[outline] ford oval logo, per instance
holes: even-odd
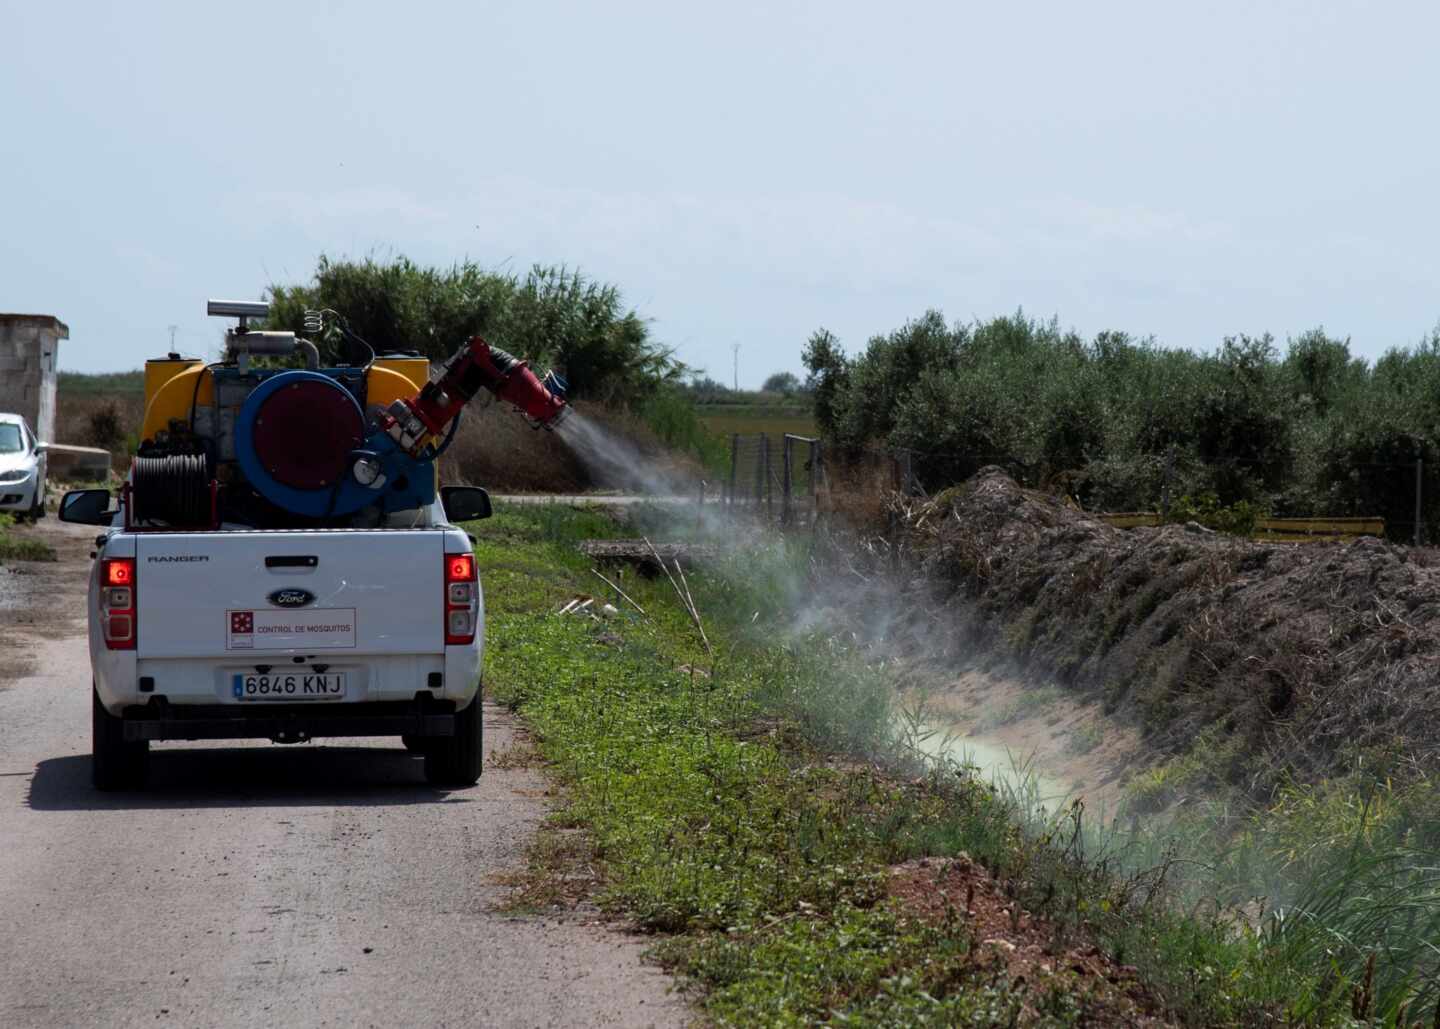
[[[283,608],[297,608],[305,606],[315,601],[315,596],[307,590],[298,588],[286,588],[274,591],[268,595],[268,600],[272,605]]]

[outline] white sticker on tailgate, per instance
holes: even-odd
[[[317,649],[355,648],[355,609],[346,609],[321,609],[304,611],[259,609],[227,611],[227,650],[260,650],[302,648]]]

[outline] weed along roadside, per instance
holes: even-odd
[[[56,554],[53,548],[21,530],[16,530],[14,516],[0,512],[0,562],[11,561],[56,561]]]
[[[777,542],[687,569],[687,582],[714,656],[667,578],[606,571],[625,597],[610,596],[575,546],[581,539],[640,535],[597,510],[501,506],[495,518],[472,526],[491,621],[486,690],[521,714],[534,732],[538,752],[564,785],[564,805],[536,848],[519,902],[541,907],[575,897],[580,882],[612,916],[655,934],[654,958],[679,975],[708,1015],[721,1024],[1146,1025],[1347,1024],[1361,985],[1218,906],[1181,907],[1170,885],[1171,859],[1138,868],[1090,829],[1081,806],[1068,805],[1037,821],[1018,790],[990,785],[956,762],[916,763],[886,675],[833,636],[776,637],[769,629],[785,599],[773,584],[796,567],[796,555]],[[601,594],[585,611],[558,614],[579,595]],[[593,614],[608,599],[615,613]]]

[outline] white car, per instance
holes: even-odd
[[[46,445],[37,440],[23,417],[15,414],[0,413],[0,512],[10,512],[33,518],[44,517],[46,466]]]

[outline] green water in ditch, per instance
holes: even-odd
[[[940,725],[927,725],[910,734],[909,746],[927,760],[949,767],[971,768],[978,778],[1019,802],[1024,809],[1036,815],[1052,816],[1084,794],[1074,784],[1045,773],[1038,765],[1035,756],[1018,752],[1003,744]]]

